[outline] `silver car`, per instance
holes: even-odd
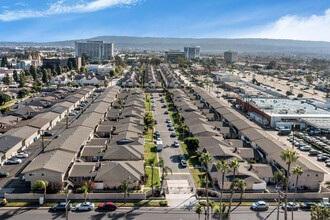
[[[75,208],[76,211],[89,211],[93,210],[95,206],[94,203],[88,202],[84,202],[86,203],[81,203],[76,205]]]

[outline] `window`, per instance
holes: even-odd
[[[41,173],[41,176],[45,176],[45,174],[43,173]]]
[[[307,177],[309,177],[309,174],[307,174]]]
[[[316,177],[318,177],[318,174],[316,174]]]
[[[36,174],[34,173],[29,173],[29,176],[32,177],[36,176]]]

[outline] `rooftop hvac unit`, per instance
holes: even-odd
[[[279,111],[279,114],[288,114],[288,110],[287,109],[283,109]]]

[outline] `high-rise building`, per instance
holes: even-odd
[[[171,50],[173,51],[169,51],[165,52],[165,61],[167,62],[171,61],[172,63],[176,61],[174,60],[178,57],[180,57],[184,58],[184,52],[176,50]]]
[[[224,53],[224,60],[227,62],[233,63],[231,62],[237,62],[238,60],[238,52],[232,51],[227,51],[225,52]]]
[[[106,60],[114,56],[114,43],[104,43],[104,41],[86,41],[84,42],[75,42],[75,56],[78,57],[82,56],[84,53],[92,59],[99,60]]]
[[[187,59],[197,58],[200,57],[200,46],[193,46],[189,47],[184,47],[184,52],[186,60]]]

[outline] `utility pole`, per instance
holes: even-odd
[[[68,129],[69,123],[68,118],[68,114],[66,114],[66,129]]]

